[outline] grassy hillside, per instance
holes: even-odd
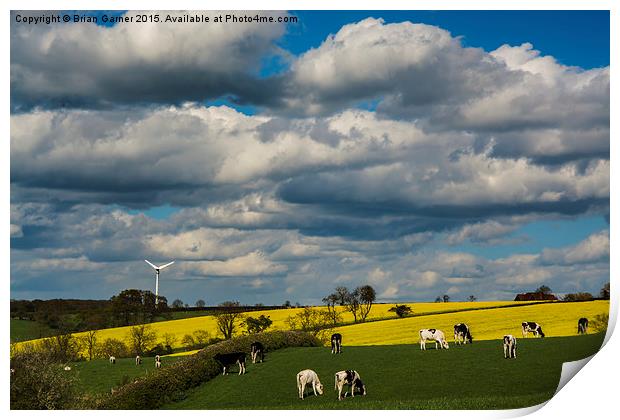
[[[35,321],[14,319],[10,319],[10,338],[12,342],[26,341],[54,335],[55,331],[46,326]]]
[[[466,409],[518,408],[538,404],[550,398],[557,387],[563,362],[587,357],[599,350],[603,337],[602,333],[593,335],[518,341],[518,359],[504,360],[501,342],[497,340],[476,342],[472,345],[441,350],[420,351],[417,346],[405,345],[345,347],[341,355],[331,355],[328,348],[291,348],[269,353],[264,364],[249,365],[245,376],[230,375],[218,377],[189,392],[184,400],[167,405],[166,409],[392,409],[400,408],[415,409]],[[338,370],[355,368],[368,386],[368,395],[337,402],[332,375]],[[297,398],[295,379],[297,371],[310,367],[317,372],[325,387],[325,395],[316,397],[312,394],[302,401]]]
[[[97,359],[97,360],[65,364],[73,369],[66,374],[75,376],[79,387],[80,391],[91,394],[104,393],[109,393],[111,388],[116,387],[133,379],[147,375],[155,369],[155,361],[154,357],[144,357],[142,365],[136,365],[134,358],[117,359],[115,364],[110,364],[108,360]],[[183,359],[183,357],[162,357],[161,362],[163,366],[175,363]]]

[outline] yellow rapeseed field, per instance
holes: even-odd
[[[432,328],[443,329],[447,336],[452,336],[452,327],[455,323],[464,322],[469,324],[475,339],[492,339],[499,338],[507,333],[520,334],[520,323],[525,320],[540,322],[546,335],[553,336],[562,336],[576,334],[577,319],[582,316],[591,318],[600,313],[608,313],[608,301],[572,303],[556,303],[494,309],[483,309],[518,304],[526,304],[531,302],[508,302],[461,302],[439,303],[408,303],[416,315],[425,314],[429,315],[396,320],[394,312],[387,312],[394,304],[377,304],[373,306],[368,319],[395,318],[389,320],[364,323],[337,328],[345,337],[343,341],[348,345],[366,345],[412,343],[418,341],[418,330],[422,328]],[[162,340],[164,334],[174,334],[176,341],[172,348],[181,348],[183,336],[198,330],[206,330],[214,337],[220,335],[217,330],[216,322],[214,316],[205,316],[160,322],[150,324],[157,334],[158,341]],[[247,312],[246,315],[257,317],[261,315],[269,316],[273,322],[271,329],[287,329],[286,318],[303,310],[296,308]],[[109,338],[127,341],[131,326],[98,330],[97,338],[100,343]],[[354,321],[351,314],[340,308],[345,322]],[[18,343],[18,348],[27,343],[36,343],[39,339],[28,342]],[[441,314],[437,313],[458,310],[465,312]],[[86,333],[76,333],[76,337],[82,337]]]
[[[609,301],[593,301],[591,302],[559,303],[551,303],[519,307],[477,310],[464,312],[431,315],[345,326],[337,329],[343,336],[343,345],[375,345],[406,344],[419,342],[419,330],[423,328],[435,328],[444,331],[449,342],[453,342],[453,324],[464,322],[468,324],[474,340],[485,340],[502,338],[506,334],[512,334],[521,338],[521,322],[526,321],[538,322],[547,336],[568,336],[577,334],[577,322],[580,317],[585,317],[591,320],[595,315],[609,312]]]

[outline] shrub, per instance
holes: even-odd
[[[306,307],[300,312],[285,319],[285,322],[291,330],[295,330],[308,332],[315,336],[323,343],[328,343],[332,333],[332,317],[328,311]]]
[[[11,367],[15,372],[11,373],[10,384],[10,409],[69,409],[76,402],[73,375],[68,375],[59,364],[55,363],[52,353],[28,350],[19,352],[11,359]]]
[[[80,356],[82,342],[74,337],[71,333],[67,333],[44,339],[40,342],[39,351],[42,352],[47,353],[51,360],[61,363],[79,360]]]
[[[99,358],[107,358],[110,356],[114,356],[117,358],[123,358],[131,356],[130,352],[126,344],[118,339],[108,338],[100,345],[96,347],[96,356]]]
[[[128,335],[128,340],[130,344],[130,349],[134,354],[141,355],[145,354],[147,351],[155,345],[157,338],[157,334],[152,326],[144,324],[132,327],[131,328]]]
[[[165,347],[162,343],[158,343],[157,345],[147,351],[143,352],[143,356],[152,357],[156,356],[157,355],[163,355],[172,353],[173,351],[171,347]]]
[[[588,301],[593,300],[593,295],[587,292],[580,292],[578,293],[570,293],[565,295],[562,300],[567,302]]]
[[[209,332],[208,331],[203,329],[198,329],[200,330],[195,330],[193,333],[193,338],[195,345],[201,346],[205,346],[210,343],[208,342],[211,340],[211,336]]]
[[[115,393],[93,401],[93,408],[104,409],[155,409],[170,401],[177,401],[185,398],[185,392],[215,377],[221,373],[221,367],[212,357],[217,353],[223,353],[243,351],[247,352],[252,341],[259,341],[264,344],[266,350],[271,351],[286,347],[320,346],[320,342],[313,336],[304,332],[282,331],[272,332],[239,337],[214,344],[170,366],[165,365],[160,369],[153,371],[147,376],[119,388]]]
[[[271,326],[273,322],[269,316],[261,315],[257,319],[249,316],[245,318],[245,319],[242,323],[246,328],[246,334],[253,334],[263,332]]]
[[[609,315],[610,314],[606,313],[605,314],[601,314],[597,315],[589,322],[589,326],[595,331],[599,332],[606,331],[608,326],[609,320]]]
[[[185,348],[187,350],[193,349],[192,348],[196,345],[194,337],[190,334],[185,334],[181,341],[181,343]]]
[[[387,310],[390,312],[395,312],[398,317],[401,318],[406,316],[410,314],[412,311],[411,307],[407,305],[397,305]]]

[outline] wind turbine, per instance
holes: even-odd
[[[147,260],[143,260],[148,264],[155,270],[156,275],[156,279],[155,300],[155,305],[159,304],[158,303],[158,293],[159,275],[161,270],[173,264],[175,261],[170,262],[166,264],[159,266],[157,266],[153,264]]]

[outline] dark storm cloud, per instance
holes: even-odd
[[[274,42],[284,34],[285,24],[240,23],[235,25],[158,23],[132,24],[119,23],[111,28],[84,23],[41,25],[20,25],[12,20],[11,35],[11,101],[13,110],[22,111],[35,107],[51,108],[90,107],[98,108],[121,104],[141,105],[154,103],[175,104],[190,100],[200,101],[228,96],[243,103],[268,104],[278,99],[271,94],[281,82],[276,78],[266,80],[258,77],[261,62],[266,56],[280,54]],[[285,14],[280,12],[259,12],[264,15],[277,16]],[[177,17],[183,16],[186,12],[166,12]],[[200,12],[213,18],[216,14],[212,12]],[[135,17],[138,12],[131,11],[125,15]]]

